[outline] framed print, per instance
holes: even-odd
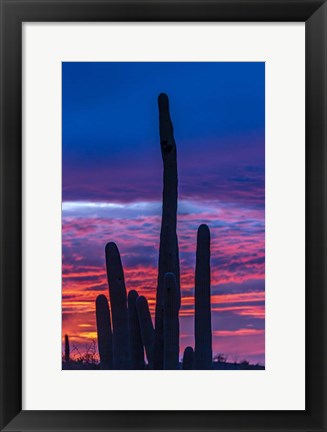
[[[1,1],[1,130],[1,430],[235,430],[326,430],[326,400],[325,191],[326,151],[326,5],[324,1],[230,1],[195,2],[29,1]]]

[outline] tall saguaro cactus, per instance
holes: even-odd
[[[113,334],[113,347],[114,369],[130,369],[129,340],[128,325],[127,297],[123,269],[120,256],[119,251],[115,243],[111,242],[106,245],[105,251],[106,255],[106,263],[112,316]]]
[[[155,316],[155,328],[154,330],[148,303],[145,297],[139,296],[135,290],[131,290],[127,298],[123,269],[119,252],[115,243],[107,243],[105,251],[111,310],[112,326],[111,330],[109,305],[105,296],[98,296],[96,304],[98,335],[101,363],[115,369],[141,369],[145,368],[144,353],[145,348],[149,369],[179,369],[179,312],[181,305],[179,256],[177,233],[177,210],[178,190],[177,155],[172,122],[170,117],[168,96],[162,93],[158,96],[160,144],[163,162],[163,184],[162,209]],[[210,289],[210,232],[207,225],[201,225],[198,230],[197,237],[195,280],[195,349],[187,347],[184,352],[182,369],[212,369],[212,343]]]
[[[144,346],[149,367],[151,370],[153,367],[153,360],[154,338],[154,330],[150,312],[147,300],[144,296],[139,296],[136,301],[136,307],[138,315],[140,327],[141,332],[142,340]]]
[[[179,309],[180,299],[179,292],[175,275],[172,273],[166,273],[164,280],[164,318],[163,322],[164,326],[164,369],[178,369],[179,365]]]
[[[144,369],[144,350],[143,346],[140,326],[136,306],[136,302],[138,297],[138,293],[134,290],[130,290],[128,294],[128,309],[129,327],[129,331],[131,364],[131,368],[137,370]]]
[[[158,275],[155,320],[155,337],[154,360],[154,369],[163,369],[163,354],[164,350],[163,339],[163,314],[164,280],[165,275],[168,271],[174,273],[176,278],[177,292],[180,301],[180,275],[178,245],[176,229],[177,225],[177,200],[178,194],[177,157],[176,146],[173,131],[173,127],[170,116],[168,95],[161,93],[158,98],[159,114],[159,129],[161,150],[163,162],[163,194],[162,217],[160,237]]]
[[[113,356],[112,333],[110,311],[107,299],[105,295],[99,295],[96,299],[96,319],[98,339],[98,346],[100,358],[100,364],[102,369],[113,369]]]
[[[196,259],[195,280],[195,369],[211,369],[212,365],[212,338],[211,319],[210,266],[210,232],[208,226],[203,224],[198,228],[197,239]]]

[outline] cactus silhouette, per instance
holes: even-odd
[[[67,334],[65,336],[65,362],[69,362],[70,360],[70,349],[69,338]]]
[[[143,345],[145,349],[147,359],[149,368],[152,369],[153,367],[153,359],[154,339],[155,335],[152,321],[147,300],[144,296],[139,296],[136,301],[136,307],[138,315]]]
[[[163,330],[163,307],[164,277],[167,272],[171,272],[175,274],[177,287],[177,293],[180,300],[180,277],[179,260],[178,243],[176,230],[177,220],[177,199],[178,195],[177,158],[176,146],[174,138],[173,129],[169,111],[169,104],[168,95],[161,93],[158,98],[159,116],[159,129],[161,150],[163,162],[163,198],[159,253],[157,292],[156,297],[155,326],[154,369],[163,369],[163,353],[164,349]]]
[[[144,361],[144,350],[143,346],[140,325],[136,305],[137,298],[139,297],[137,292],[135,290],[131,290],[128,294],[128,310],[129,326],[129,330],[131,366],[132,369],[144,369],[145,364]]]
[[[106,255],[106,264],[112,317],[113,333],[113,351],[114,369],[130,369],[130,358],[129,345],[128,322],[127,297],[123,269],[119,251],[115,243],[111,242],[106,245],[105,251]]]
[[[212,365],[212,340],[210,290],[210,232],[208,226],[203,224],[198,228],[197,237],[196,262],[195,277],[195,319],[194,323],[195,333],[195,369],[211,369]]]
[[[112,333],[110,313],[107,297],[103,295],[99,295],[96,299],[96,319],[98,339],[98,346],[100,358],[100,364],[102,369],[113,369],[113,358]]]
[[[192,347],[189,346],[185,348],[183,356],[182,369],[185,370],[190,370],[194,369],[194,351]]]
[[[164,318],[163,322],[164,332],[164,369],[178,369],[179,363],[179,317],[180,297],[175,275],[172,273],[166,273],[164,280]]]
[[[107,274],[111,309],[112,327],[111,331],[110,310],[106,297],[100,294],[96,301],[96,308],[99,349],[102,367],[118,369],[141,369],[145,368],[144,355],[145,350],[149,369],[179,369],[179,311],[181,306],[179,257],[177,233],[177,200],[178,196],[177,155],[172,124],[169,111],[169,101],[167,95],[162,93],[158,96],[160,141],[163,164],[163,183],[162,208],[155,315],[155,328],[154,330],[147,300],[134,290],[130,291],[127,297],[123,269],[119,252],[115,243],[108,243],[105,249]],[[182,368],[186,370],[193,369],[212,369],[212,343],[210,289],[210,232],[208,226],[203,224],[198,229],[197,238],[195,280],[195,321],[194,325],[195,337],[195,349],[188,347],[184,350]]]

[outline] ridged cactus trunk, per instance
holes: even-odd
[[[196,259],[195,280],[195,369],[212,369],[212,337],[211,320],[210,265],[210,232],[208,226],[203,224],[198,228],[197,239]]]
[[[194,369],[194,351],[192,347],[189,346],[185,348],[183,357],[182,368],[184,370],[190,370]]]
[[[163,333],[163,313],[164,291],[164,278],[166,273],[171,272],[175,274],[179,301],[180,305],[180,275],[178,245],[177,235],[176,231],[177,225],[177,199],[178,195],[177,156],[172,124],[169,111],[169,101],[166,94],[160,94],[158,98],[159,114],[159,125],[160,141],[163,164],[163,193],[162,216],[159,253],[158,276],[155,319],[155,333],[154,366],[155,369],[163,369],[164,342]]]
[[[103,295],[99,295],[96,299],[96,318],[98,341],[98,346],[100,358],[100,363],[101,369],[113,369],[113,351],[112,330],[109,305],[107,298]]]
[[[136,307],[138,315],[141,333],[143,345],[145,349],[149,369],[153,369],[154,339],[155,335],[153,325],[149,308],[147,300],[144,296],[139,296],[136,301]]]
[[[65,335],[65,362],[69,362],[70,360],[70,348],[69,339],[68,335]]]
[[[127,297],[123,269],[120,256],[119,251],[115,243],[111,242],[106,245],[105,251],[106,255],[106,264],[112,317],[113,333],[113,349],[114,369],[123,370],[130,369],[129,340],[128,323]]]
[[[142,340],[140,325],[137,312],[136,305],[137,298],[139,297],[138,294],[135,290],[131,290],[128,294],[128,307],[129,329],[130,349],[131,365],[131,369],[137,370],[144,369],[145,364],[144,361],[144,350]]]
[[[166,273],[164,280],[164,318],[163,322],[164,332],[164,370],[175,370],[179,368],[179,312],[180,296],[175,275],[172,273]]]

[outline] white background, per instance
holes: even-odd
[[[169,409],[194,410],[200,409],[219,410],[301,410],[305,408],[304,341],[304,258],[305,152],[304,129],[305,116],[304,103],[304,43],[305,31],[303,23],[243,23],[154,23],[46,24],[26,23],[23,27],[23,317],[23,410],[84,410]],[[266,371],[61,371],[61,65],[62,61],[266,61]]]

